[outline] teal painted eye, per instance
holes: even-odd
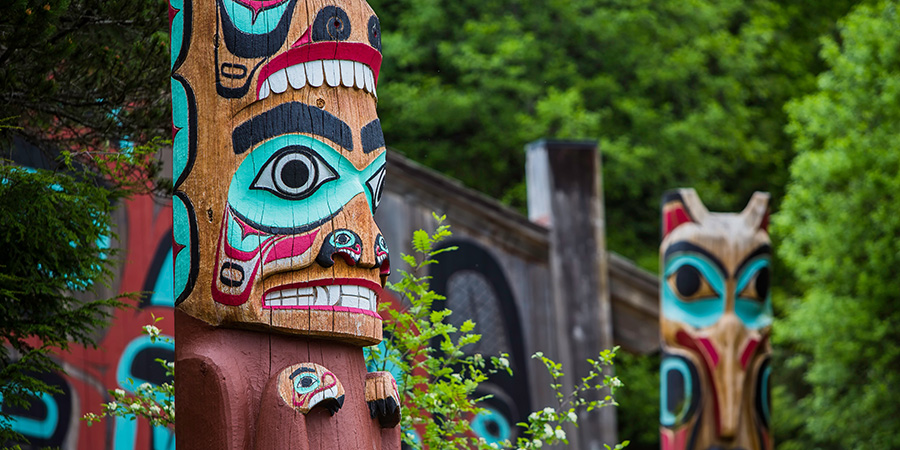
[[[293,380],[294,389],[297,394],[305,394],[313,391],[320,385],[320,381],[317,375],[311,372],[303,373],[296,376]]]
[[[705,256],[693,253],[679,253],[666,262],[662,287],[662,313],[667,319],[683,322],[697,328],[703,328],[713,325],[721,316],[724,312],[725,306],[724,296],[725,288],[724,277],[721,272],[711,260]]]
[[[510,421],[499,412],[491,408],[486,408],[486,411],[478,415],[471,423],[472,431],[479,437],[484,438],[488,444],[498,443],[511,438],[511,430]]]
[[[737,315],[746,326],[751,329],[758,329],[770,325],[773,320],[773,312],[771,300],[770,281],[770,257],[764,256],[750,261],[744,270],[740,273],[737,281],[735,311]]]
[[[309,148],[304,146],[292,146],[275,153],[264,165],[253,182],[250,188],[265,190],[279,197],[289,200],[302,200],[312,195],[319,187],[328,182],[339,178],[335,170],[319,156]]]
[[[382,194],[385,174],[385,169],[383,165],[375,174],[366,181],[366,186],[369,192],[371,200],[373,214],[380,203]]]

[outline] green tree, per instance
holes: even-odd
[[[788,359],[790,369],[803,371],[807,389],[796,391],[799,400],[789,413],[803,415],[802,434],[787,430],[778,435],[785,449],[816,448],[864,449],[900,448],[900,410],[896,393],[900,385],[900,313],[895,305],[900,286],[897,268],[900,264],[900,215],[896,214],[900,199],[900,21],[899,1],[883,0],[858,7],[839,23],[839,35],[824,39],[822,55],[829,68],[818,79],[818,92],[791,103],[787,109],[798,155],[791,166],[791,181],[782,209],[775,219],[775,232],[782,240],[778,251],[796,277],[804,294],[789,305],[786,322],[775,328],[777,341],[790,345],[797,352]],[[787,426],[802,427],[794,421],[788,421]]]

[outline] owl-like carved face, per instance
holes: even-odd
[[[768,194],[756,194],[743,213],[737,214],[708,213],[693,190],[684,189],[667,194],[663,203],[663,242],[661,248],[661,327],[664,349],[661,371],[661,413],[663,450],[707,449],[730,449],[759,450],[772,448],[768,424],[769,335],[773,317],[770,288],[771,250],[767,227]]]
[[[218,0],[181,6],[173,22],[173,41],[180,36],[179,55],[188,49],[173,77],[176,185],[175,218],[176,287],[180,309],[211,324],[255,328],[369,344],[381,341],[381,320],[376,307],[389,267],[388,249],[372,216],[379,202],[385,175],[385,143],[376,111],[375,87],[381,62],[380,24],[364,1],[325,2],[288,0]],[[191,27],[174,32],[179,18]]]

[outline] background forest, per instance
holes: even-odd
[[[776,286],[774,429],[778,449],[900,449],[900,314],[894,306],[900,283],[900,0],[793,0],[369,0],[381,19],[385,59],[379,91],[379,112],[390,147],[519,209],[525,209],[524,144],[540,138],[599,139],[603,160],[609,248],[656,272],[659,237],[658,201],[664,190],[681,186],[694,186],[711,210],[739,211],[755,189],[773,193],[773,238],[777,253]],[[165,1],[83,0],[13,0],[0,8],[0,99],[9,128],[0,127],[2,140],[23,139],[42,147],[91,143],[125,136],[138,141],[169,134],[167,6]],[[657,448],[658,384],[655,358],[626,356],[617,367],[626,387],[619,398],[620,435],[638,449]],[[71,131],[93,129],[89,136]]]

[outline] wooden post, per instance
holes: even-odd
[[[567,373],[572,376],[566,380],[564,390],[572,389],[572,379],[577,380],[587,375],[592,366],[583,359],[614,346],[608,279],[608,257],[605,244],[605,230],[600,156],[595,142],[539,141],[527,146],[527,163],[529,218],[549,228],[550,244],[550,262],[557,340],[564,351],[562,355],[551,355],[568,368]],[[567,433],[573,448],[590,449],[602,449],[604,443],[612,444],[617,440],[615,408],[603,408],[579,417],[579,427]]]
[[[379,19],[364,0],[207,0],[171,0],[173,125],[175,186],[173,243],[175,259],[176,332],[177,446],[186,449],[399,449],[399,400],[395,382],[388,373],[367,374],[361,347],[382,341],[382,322],[376,308],[389,268],[388,250],[372,215],[380,199],[385,170],[385,145],[376,111],[376,88],[382,56]]]
[[[770,332],[773,318],[770,284],[772,250],[767,230],[769,194],[756,192],[744,211],[738,214],[709,213],[693,189],[680,189],[666,193],[662,200],[661,291],[661,311],[660,318],[663,355],[661,366],[661,441],[663,450],[734,448],[750,450],[771,450],[773,446],[769,425]]]

